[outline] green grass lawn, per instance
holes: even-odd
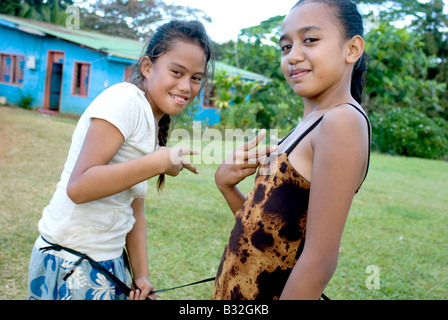
[[[386,156],[373,153],[370,173],[362,189],[355,199],[347,223],[342,244],[338,268],[325,292],[332,299],[448,299],[447,239],[448,209],[448,162]],[[52,117],[16,108],[0,107],[0,299],[25,299],[27,292],[27,274],[29,258],[34,241],[38,235],[37,226],[42,210],[50,200],[63,167],[76,121],[60,117]],[[157,289],[180,285],[214,276],[230,231],[233,225],[233,216],[214,184],[214,172],[218,165],[198,164],[200,175],[196,176],[184,170],[178,178],[168,177],[164,192],[158,195],[154,181],[149,181],[150,189],[146,202],[147,230],[151,280]],[[210,299],[213,284],[209,283],[159,294],[159,299]],[[379,272],[379,289],[368,289],[366,282],[371,273],[366,273],[367,267],[374,265]],[[253,179],[249,178],[240,188],[245,192],[251,191]]]

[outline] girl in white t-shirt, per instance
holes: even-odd
[[[177,176],[183,167],[197,174],[197,169],[182,157],[197,153],[191,150],[170,149],[166,147],[170,115],[177,115],[185,109],[209,83],[208,77],[213,74],[213,60],[212,46],[203,26],[200,22],[173,21],[158,28],[150,40],[144,55],[136,66],[132,83],[120,83],[106,90],[96,98],[81,117],[73,135],[72,143],[64,169],[51,202],[44,210],[38,226],[41,235],[36,241],[31,257],[29,273],[29,299],[128,299],[143,300],[149,298],[154,299],[153,288],[149,280],[144,200],[147,190],[147,180],[159,176],[158,187],[162,187],[165,175]],[[122,251],[126,247],[127,254]]]

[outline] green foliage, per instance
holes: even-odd
[[[19,107],[30,110],[31,108],[32,110],[32,103],[34,100],[34,99],[31,95],[23,96],[23,94],[18,104],[19,106]]]
[[[257,82],[242,80],[241,76],[233,77],[229,76],[224,72],[219,72],[215,75],[214,82],[214,90],[215,96],[213,99],[215,104],[221,111],[221,121],[220,125],[225,128],[238,128],[245,129],[258,127],[257,120],[257,112],[263,108],[260,102],[251,102],[250,98],[255,92],[261,88],[261,84]]]
[[[196,115],[200,109],[201,107],[201,102],[197,98],[192,104],[188,106],[185,110],[178,115],[176,116],[171,116],[171,123],[170,125],[171,129],[178,128],[191,129],[191,124],[192,124],[194,120]]]
[[[237,41],[230,41],[226,43],[217,45],[217,59],[231,65],[258,73],[270,78],[283,79],[283,75],[280,66],[280,60],[281,52],[278,46],[278,41],[284,16],[276,16],[260,23],[260,25],[249,28],[242,29]]]
[[[448,154],[448,121],[441,118],[430,118],[418,110],[410,108],[403,108],[397,107],[384,114],[374,113],[370,116],[373,126],[374,142],[379,150],[386,153],[433,159],[444,159]]]
[[[433,0],[423,3],[416,0],[394,1],[372,0],[359,0],[360,3],[379,6],[381,10],[381,23],[370,30],[365,36],[366,50],[370,58],[366,89],[363,96],[363,105],[370,115],[374,130],[373,145],[377,150],[395,154],[428,158],[448,158],[446,138],[448,113],[447,64],[448,48],[447,35],[448,17],[443,12],[443,1]],[[253,127],[272,128],[280,129],[280,134],[284,135],[295,126],[303,110],[303,101],[292,92],[284,79],[280,66],[280,51],[277,44],[284,16],[277,16],[262,22],[257,26],[242,30],[237,42],[232,41],[218,46],[218,58],[223,61],[272,78],[272,82],[254,93],[251,97],[251,103],[258,107],[252,107],[249,112],[245,106],[235,105],[228,111],[232,113],[231,125],[240,126],[234,121],[242,119],[242,113],[251,119],[244,119],[244,125],[250,122]],[[402,29],[394,27],[394,22],[408,16],[415,17],[410,26]],[[232,108],[243,108],[240,113]],[[231,101],[230,97],[226,97],[225,101]],[[254,121],[254,111],[258,112]],[[232,91],[228,90],[227,94],[232,95]],[[253,120],[258,126],[252,125]]]
[[[217,45],[217,59],[226,63],[261,74],[272,79],[272,81],[251,93],[250,102],[246,106],[233,105],[224,112],[224,117],[231,120],[226,125],[241,127],[240,122],[233,122],[243,116],[243,127],[249,126],[254,128],[277,129],[280,135],[286,135],[297,123],[299,117],[303,112],[303,100],[295,95],[285,80],[280,67],[280,61],[281,53],[278,43],[284,16],[276,16],[260,23],[260,25],[241,30],[237,42],[232,41]],[[220,95],[219,99],[230,102],[235,92],[227,88],[225,93]],[[222,87],[221,79],[218,75],[216,82]],[[240,112],[235,108],[241,108],[246,111]]]
[[[132,1],[102,0],[97,0],[95,1],[84,1],[84,6],[80,9],[81,17],[81,21],[83,28],[93,30],[110,35],[117,36],[144,41],[148,41],[148,37],[154,31],[156,26],[163,22],[174,19],[194,19],[209,23],[211,20],[203,11],[185,6],[181,6],[174,4],[167,5],[165,1],[159,0]]]
[[[428,57],[424,50],[424,43],[419,35],[406,29],[396,29],[387,22],[381,24],[378,29],[372,30],[366,37],[366,50],[370,57],[370,61],[367,84],[365,95],[366,107],[371,115],[371,120],[374,128],[373,143],[378,151],[401,155],[440,159],[448,156],[448,133],[447,135],[448,122],[443,119],[448,117],[448,107],[444,101],[443,97],[447,90],[447,83],[439,83],[435,80],[428,79],[428,70],[434,63],[434,57]]]
[[[259,123],[261,128],[268,128],[280,130],[279,131],[280,136],[285,136],[296,126],[299,119],[303,114],[304,108],[304,104],[303,99],[294,94],[294,93],[284,79],[278,79],[274,78],[272,82],[265,86],[259,91],[255,93],[253,100],[262,102],[263,108],[257,113],[257,122]]]
[[[373,30],[366,35],[366,50],[370,58],[366,95],[367,107],[369,111],[386,112],[391,108],[399,107],[414,108],[430,116],[448,116],[448,111],[441,100],[446,89],[446,84],[438,83],[434,80],[428,80],[428,69],[432,65],[433,57],[428,57],[424,51],[424,45],[420,37],[406,29],[397,29],[387,23],[382,23],[378,29]]]
[[[38,0],[24,0],[20,1],[10,0],[3,0],[0,6],[0,12],[24,18],[47,22],[59,25],[65,25],[67,15],[65,11],[66,7],[72,4],[73,0],[50,0],[46,1]]]
[[[381,19],[387,21],[411,21],[410,26],[410,30],[421,37],[422,42],[424,43],[423,50],[429,56],[437,56],[438,63],[432,66],[430,69],[429,79],[437,79],[440,83],[444,83],[448,82],[448,44],[447,40],[448,34],[448,16],[444,11],[445,0],[430,0],[425,2],[416,0],[358,0],[364,4],[375,5],[379,6],[381,13]],[[445,95],[445,102],[448,103],[448,95]]]

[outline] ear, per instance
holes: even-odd
[[[152,61],[150,60],[148,56],[144,56],[140,61],[140,68],[141,72],[145,78],[149,78],[152,65]]]
[[[350,64],[354,64],[361,58],[363,53],[364,53],[365,47],[364,39],[360,36],[356,36],[347,42],[348,49],[346,57],[346,63]]]

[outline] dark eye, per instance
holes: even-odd
[[[304,41],[305,44],[308,44],[313,43],[319,40],[320,39],[314,38],[306,38]]]
[[[181,76],[182,75],[181,72],[176,70],[172,70],[172,73],[176,76]]]
[[[202,79],[203,78],[197,77],[192,77],[193,82],[197,83],[201,83]]]
[[[281,51],[284,52],[285,52],[291,49],[292,47],[292,45],[285,45],[281,46]]]

